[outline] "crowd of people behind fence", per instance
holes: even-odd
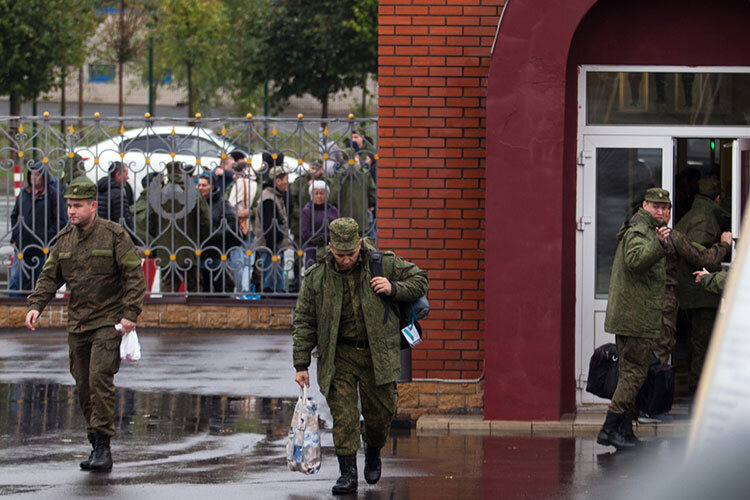
[[[128,231],[141,257],[154,259],[151,269],[160,271],[159,292],[200,292],[226,296],[234,294],[241,298],[258,298],[260,293],[296,293],[305,269],[317,261],[318,250],[326,247],[329,241],[328,224],[338,217],[353,217],[366,237],[375,238],[377,162],[372,141],[362,132],[356,130],[346,142],[347,151],[332,145],[331,154],[296,170],[299,175],[291,182],[283,153],[264,152],[261,168],[252,168],[244,151],[229,151],[217,166],[207,168],[176,161],[164,165],[163,171],[149,171],[138,179],[142,189],[136,200],[128,163],[115,161],[106,166],[107,175],[97,180],[97,212],[100,217],[119,223]],[[11,296],[25,295],[33,289],[58,231],[68,224],[62,190],[76,177],[87,174],[81,157],[76,154],[67,160],[60,176],[47,162],[35,161],[26,169],[25,182],[11,212],[11,240],[14,254],[7,284]]]

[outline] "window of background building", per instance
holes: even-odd
[[[89,63],[89,82],[98,83],[106,83],[114,81],[115,77],[115,64],[97,63]]]

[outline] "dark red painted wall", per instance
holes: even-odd
[[[577,68],[578,64],[750,65],[746,27],[750,18],[750,4],[740,0],[717,2],[679,1],[617,1],[571,0],[564,2],[544,0],[533,2],[510,1],[507,6],[490,69],[487,94],[487,231],[485,356],[488,364],[485,391],[485,419],[554,420],[574,407],[575,287],[576,283],[575,240],[577,88]]]

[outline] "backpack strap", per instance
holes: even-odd
[[[383,276],[383,268],[382,264],[383,258],[383,252],[374,250],[370,252],[370,257],[369,262],[371,273],[373,277],[379,277]],[[383,321],[383,325],[387,323],[388,312],[391,305],[391,300],[381,295],[381,299],[385,302],[385,306]]]

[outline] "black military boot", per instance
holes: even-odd
[[[355,493],[358,487],[357,472],[356,454],[337,456],[341,475],[336,482],[332,489],[334,495]]]
[[[633,414],[627,411],[622,417],[619,428],[620,433],[626,441],[635,445],[640,445],[641,443],[640,439],[634,434],[632,425],[635,419]]]
[[[111,471],[113,464],[110,447],[110,436],[99,433],[96,436],[96,443],[93,456],[89,464],[89,470],[93,472],[107,472]]]
[[[96,435],[93,433],[88,433],[88,439],[92,446],[92,449],[89,456],[86,460],[80,462],[80,468],[83,470],[89,470],[90,463],[93,457],[96,443],[96,438],[95,440]]]
[[[381,466],[380,449],[372,447],[365,443],[365,458],[364,475],[365,479],[368,484],[376,484],[379,480],[381,476]]]
[[[620,432],[620,425],[623,415],[618,414],[608,411],[606,415],[605,421],[597,437],[597,443],[606,446],[612,445],[618,450],[632,449],[635,445],[634,443],[628,442]]]

